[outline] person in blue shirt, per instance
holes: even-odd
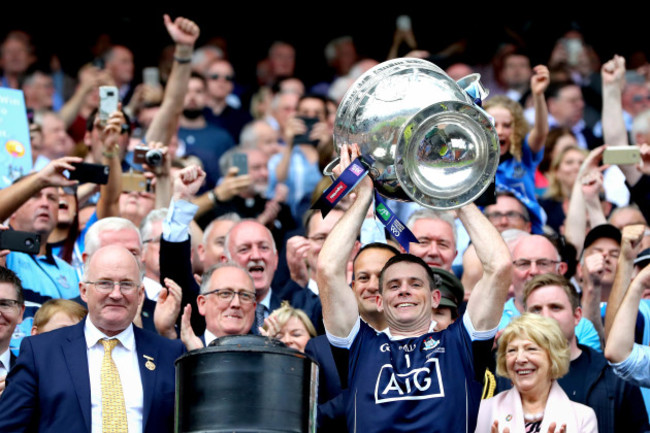
[[[538,165],[542,161],[544,144],[548,133],[548,111],[544,95],[550,81],[548,68],[542,65],[534,67],[534,74],[531,79],[531,90],[535,112],[535,123],[530,131],[520,104],[502,95],[488,99],[484,105],[485,109],[493,118],[500,145],[500,161],[496,175],[496,185],[497,189],[507,190],[514,193],[525,203],[531,214],[533,233],[541,233],[546,217],[544,211],[538,203],[535,194],[535,172]]]
[[[459,432],[474,431],[482,392],[482,381],[485,369],[474,362],[489,352],[510,283],[511,273],[511,258],[507,247],[494,227],[472,203],[457,211],[474,244],[486,271],[474,288],[463,317],[441,332],[434,332],[436,322],[432,320],[432,309],[439,305],[441,296],[431,269],[421,258],[408,254],[401,254],[388,260],[381,272],[376,300],[378,311],[383,312],[388,328],[376,331],[360,320],[359,307],[347,283],[345,265],[374,195],[372,181],[366,177],[358,184],[356,200],[335,226],[326,239],[319,256],[317,281],[323,308],[323,317],[329,341],[332,345],[349,351],[347,415],[348,430],[370,432],[406,431],[413,432]],[[346,169],[352,158],[360,156],[359,146],[342,145],[341,161],[336,171]],[[479,345],[483,348],[475,351],[474,347]]]
[[[0,219],[9,218],[10,229],[33,233],[41,238],[38,252],[32,253],[13,251],[6,257],[6,267],[14,271],[22,282],[26,307],[24,318],[13,338],[11,348],[18,349],[21,338],[30,334],[33,315],[39,305],[51,298],[71,299],[79,295],[79,279],[73,267],[53,254],[47,244],[48,237],[56,225],[58,217],[59,197],[58,187],[73,186],[77,181],[68,180],[63,174],[64,170],[74,170],[72,162],[81,162],[81,158],[65,157],[51,162],[42,170],[19,179],[10,186],[0,191]]]

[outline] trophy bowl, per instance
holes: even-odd
[[[413,201],[432,209],[453,209],[475,200],[489,185],[495,174],[499,160],[499,141],[491,119],[468,92],[470,90],[481,100],[489,93],[481,86],[479,74],[472,74],[455,82],[441,69],[432,63],[421,59],[401,58],[379,64],[358,78],[345,95],[338,107],[334,128],[334,142],[337,149],[343,144],[357,143],[378,192],[386,198],[402,201]],[[337,163],[336,159],[324,170],[326,175],[331,174],[331,168]]]

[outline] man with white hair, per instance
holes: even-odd
[[[143,244],[139,229],[129,220],[119,217],[108,217],[100,220],[91,226],[86,234],[84,251],[82,257],[85,264],[100,248],[112,245],[118,245],[125,248],[138,259],[141,265],[144,265],[142,261]],[[153,299],[145,295],[143,302],[138,315],[136,316],[137,324],[148,330],[155,331],[155,328],[153,320],[157,297]],[[73,299],[86,307],[81,297]],[[141,273],[145,270],[141,268]]]
[[[246,149],[258,149],[267,155],[268,158],[277,153],[281,150],[281,146],[278,131],[273,128],[266,120],[256,120],[249,123],[242,129],[239,140],[241,148]]]
[[[457,254],[456,243],[457,234],[454,217],[450,214],[446,212],[441,212],[428,209],[423,209],[413,213],[407,222],[407,226],[412,232],[420,243],[411,243],[409,252],[412,254],[421,258],[431,267],[436,267],[451,271],[452,264]]]
[[[184,352],[182,345],[136,327],[132,324],[144,295],[138,259],[122,246],[112,245],[98,250],[88,261],[85,272],[86,280],[80,283],[80,291],[88,306],[88,317],[78,324],[23,340],[21,353],[7,380],[7,387],[0,401],[0,431],[74,432],[125,431],[151,433],[172,432],[174,423],[174,360]]]
[[[281,299],[273,293],[271,286],[278,262],[278,253],[270,230],[255,220],[243,220],[231,228],[226,237],[225,250],[227,260],[231,260],[245,268],[253,279],[257,300],[256,319],[253,331],[257,332],[258,328],[263,325],[264,318],[268,317],[273,310],[279,308],[282,300],[288,300],[293,307],[301,309],[307,314],[317,330],[323,330],[322,317],[322,310],[319,298],[312,292],[296,285],[290,290],[282,289],[283,295]]]

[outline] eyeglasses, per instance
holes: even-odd
[[[245,304],[249,304],[255,302],[255,293],[252,292],[242,291],[237,292],[229,289],[217,289],[210,291],[203,294],[205,296],[215,293],[220,300],[226,302],[231,302],[235,295],[237,295],[241,303]]]
[[[159,236],[155,236],[157,237],[147,239],[143,241],[143,244],[150,243],[159,243],[161,240],[161,235]]]
[[[15,308],[21,304],[19,301],[10,299],[0,299],[0,311],[4,313],[7,313],[15,311]]]
[[[212,80],[217,80],[221,78],[225,79],[225,80],[230,82],[234,81],[234,76],[232,75],[231,75],[212,74],[207,77]]]
[[[537,268],[543,271],[553,271],[556,265],[561,262],[556,260],[540,259],[532,261],[527,259],[519,259],[512,262],[517,269],[523,271],[527,271],[531,266],[533,262]]]
[[[134,292],[140,285],[132,281],[123,281],[101,280],[96,281],[86,281],[85,284],[93,284],[98,292],[106,294],[111,293],[116,285],[118,285],[121,293],[124,294],[130,294]]]
[[[510,211],[506,213],[496,212],[485,213],[486,217],[490,220],[501,220],[504,216],[509,220],[521,219],[527,222],[526,216],[521,213],[514,211]]]

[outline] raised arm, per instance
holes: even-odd
[[[632,279],[632,275],[634,268],[634,260],[640,251],[641,241],[644,235],[645,226],[641,224],[625,226],[622,231],[621,250],[618,260],[616,272],[611,292],[608,301],[605,319],[605,338],[608,339],[610,331],[618,311],[627,289]],[[634,318],[636,322],[636,314]]]
[[[113,86],[112,80],[106,71],[102,71],[94,66],[89,65],[82,68],[79,73],[79,83],[74,93],[61,109],[59,114],[64,122],[66,129],[72,125],[79,113],[87,96],[93,91],[97,91],[97,87],[105,83],[111,83]]]
[[[96,210],[98,219],[119,215],[119,201],[122,190],[122,170],[120,161],[119,148],[118,142],[120,138],[121,128],[126,120],[119,107],[117,111],[111,114],[104,128],[101,127],[99,116],[96,116],[95,122],[95,126],[99,131],[99,138],[102,148],[102,164],[109,166],[109,175],[107,184],[100,186],[100,197],[97,204]]]
[[[605,348],[605,356],[610,362],[615,363],[624,361],[631,354],[634,344],[635,326],[639,305],[644,288],[644,286],[650,284],[650,265],[648,265],[633,279],[621,303],[611,327]]]
[[[497,230],[473,203],[458,209],[458,215],[468,233],[472,243],[475,247],[477,255],[483,266],[483,275],[474,287],[470,296],[467,307],[467,311],[474,327],[478,331],[496,328],[501,318],[512,276],[512,259],[508,248]]]
[[[604,145],[598,147],[591,151],[581,166],[573,186],[569,203],[569,206],[565,220],[565,233],[566,239],[577,249],[577,257],[580,256],[584,242],[587,223],[587,209],[583,190],[582,179],[589,173],[594,170],[599,170],[599,164],[602,159],[602,155],[606,147]]]
[[[603,103],[602,117],[603,135],[604,141],[612,146],[625,146],[629,145],[628,136],[623,116],[622,99],[622,94],[625,84],[625,74],[626,70],[624,57],[616,55],[601,67]],[[628,183],[632,186],[636,184],[641,176],[638,170],[632,165],[619,165],[619,167],[624,174]]]
[[[69,186],[76,185],[77,181],[67,179],[62,173],[66,170],[75,170],[71,163],[76,162],[82,162],[82,159],[78,157],[64,157],[52,161],[38,172],[26,176],[17,182],[5,188],[0,190],[0,221],[6,220],[31,197],[42,189],[51,186]]]
[[[155,208],[158,209],[168,206],[172,197],[172,190],[171,165],[172,156],[169,154],[167,146],[160,142],[155,141],[148,144],[149,149],[156,149],[160,151],[163,157],[162,162],[159,166],[150,166],[146,164],[142,164],[145,171],[145,175],[152,176],[155,181]]]
[[[345,338],[349,335],[359,316],[358,306],[352,290],[347,284],[346,271],[347,262],[351,253],[369,207],[373,199],[373,188],[372,181],[366,176],[356,188],[357,196],[355,201],[338,222],[327,237],[319,254],[318,261],[318,272],[317,281],[323,309],[323,319],[327,332],[333,336]],[[337,168],[344,169],[350,164],[351,159],[359,155],[358,147],[353,144],[351,149],[344,144],[341,148],[341,161]]]
[[[174,61],[166,87],[164,96],[160,111],[155,116],[146,134],[146,142],[157,141],[164,143],[169,143],[172,136],[176,131],[177,122],[183,107],[183,102],[187,89],[191,72],[191,61],[194,45],[199,36],[200,31],[198,26],[190,20],[178,16],[173,23],[168,15],[164,15],[164,22],[168,32],[175,43]]]
[[[582,302],[583,316],[592,322],[601,340],[601,345],[605,345],[605,330],[601,316],[601,305],[603,285],[603,278],[606,264],[606,260],[600,252],[595,252],[590,255],[583,257],[580,263],[582,271]]]
[[[548,86],[550,81],[550,76],[548,68],[543,65],[537,65],[533,70],[533,75],[530,84],[535,111],[535,122],[529,136],[528,142],[532,152],[536,153],[543,149],[549,131],[548,118],[548,110],[545,98],[544,93]]]

